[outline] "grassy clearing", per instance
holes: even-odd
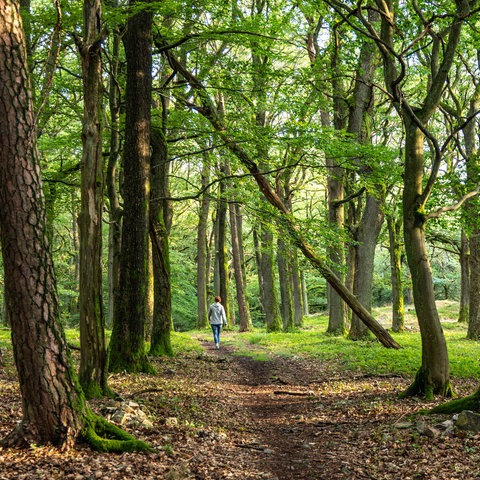
[[[398,374],[413,377],[421,364],[421,339],[413,308],[409,308],[406,317],[406,332],[399,334],[392,333],[393,338],[404,347],[400,350],[385,349],[375,339],[353,342],[343,337],[333,337],[326,334],[328,318],[322,315],[305,318],[305,325],[303,329],[288,333],[266,333],[262,328],[248,333],[226,332],[222,334],[223,343],[234,346],[238,354],[251,356],[258,360],[267,360],[270,354],[287,357],[296,355],[313,357],[321,362],[336,363],[339,371],[343,370],[356,371],[363,374]],[[480,378],[480,371],[478,367],[480,354],[478,343],[466,339],[467,326],[456,322],[459,306],[453,302],[439,302],[439,311],[449,350],[451,375],[458,378]],[[375,310],[374,314],[388,329],[390,316],[389,307]],[[203,331],[195,334],[203,339],[210,340],[209,332]]]
[[[238,354],[252,357],[259,361],[268,360],[272,354],[285,357],[298,356],[306,356],[335,365],[338,371],[347,370],[365,374],[398,374],[413,377],[421,364],[421,340],[413,307],[406,308],[406,332],[399,334],[392,333],[393,338],[404,348],[400,350],[385,349],[375,339],[353,342],[343,337],[334,337],[326,334],[328,318],[324,315],[306,317],[303,329],[287,333],[266,333],[264,329],[256,329],[252,332],[240,333],[231,328],[222,333],[222,343],[233,346]],[[467,325],[457,323],[458,305],[454,302],[439,302],[438,307],[449,350],[451,375],[458,378],[480,378],[479,362],[480,358],[479,343],[466,339]],[[177,356],[198,355],[204,353],[199,341],[212,341],[210,328],[201,331],[179,332],[172,332],[172,345]],[[373,314],[387,329],[390,325],[390,307],[376,308]],[[10,332],[9,328],[0,328],[0,348],[11,349]],[[66,336],[69,344],[79,346],[79,332],[75,329],[67,329]]]

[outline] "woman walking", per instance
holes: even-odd
[[[215,296],[215,302],[209,307],[208,314],[208,318],[212,328],[215,345],[217,349],[219,349],[220,341],[220,333],[223,326],[227,326],[227,321],[224,307],[221,303],[221,296]]]

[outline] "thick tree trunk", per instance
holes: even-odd
[[[12,322],[12,341],[22,399],[23,419],[3,444],[25,446],[31,443],[45,444],[49,442],[61,447],[69,447],[82,430],[85,421],[86,403],[72,368],[59,319],[53,264],[46,233],[46,213],[39,168],[32,101],[28,80],[26,56],[18,3],[6,0],[0,10],[0,116],[2,120],[0,127],[0,229],[9,317]]]
[[[424,137],[417,125],[406,122],[405,169],[403,199],[403,212],[405,248],[412,279],[412,285],[415,307],[422,338],[422,364],[415,381],[405,393],[405,395],[424,394],[427,399],[436,394],[447,396],[452,395],[449,374],[449,362],[447,346],[436,306],[432,275],[425,242],[425,215],[418,202],[422,192],[423,164],[423,147]]]
[[[101,84],[101,64],[100,49],[101,34],[100,30],[101,6],[100,0],[84,1],[84,39],[77,42],[82,61],[84,104],[83,129],[82,133],[83,151],[81,166],[81,210],[79,219],[80,233],[80,348],[81,352],[79,374],[79,379],[87,398],[99,397],[108,393],[106,364],[105,323],[102,292],[102,226],[104,175],[103,168],[100,88]]]
[[[148,186],[150,151],[150,127],[152,54],[151,43],[152,15],[151,11],[140,11],[128,19],[127,32],[124,39],[127,61],[126,110],[125,129],[123,198],[124,202],[124,210],[122,236],[122,254],[120,262],[120,281],[118,293],[116,297],[115,317],[109,349],[109,371],[151,372],[152,368],[145,353],[145,326],[148,268]]]
[[[400,237],[401,233],[401,222],[396,220],[393,216],[388,216],[387,221],[389,236],[390,270],[391,268],[392,298],[392,330],[395,332],[400,332],[404,331],[404,299],[403,294],[401,261],[402,249],[402,245]]]

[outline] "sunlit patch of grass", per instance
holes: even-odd
[[[192,337],[191,332],[171,332],[171,338],[172,346],[175,355],[189,354],[193,353],[197,353],[199,354],[203,352],[203,349],[196,339]]]
[[[306,318],[303,329],[288,333],[280,332],[268,333],[263,329],[256,329],[252,332],[229,334],[229,342],[235,349],[238,354],[264,358],[275,355],[284,357],[299,356],[313,357],[320,361],[337,362],[340,369],[367,374],[389,374],[413,377],[421,365],[421,335],[417,328],[411,328],[412,323],[409,319],[409,329],[402,333],[390,332],[393,338],[403,347],[399,350],[384,348],[376,339],[352,341],[343,336],[331,336],[326,334],[328,318],[321,315]],[[449,302],[440,306],[442,322],[449,352],[451,376],[461,378],[475,378],[480,376],[478,365],[480,355],[477,342],[466,340],[466,326],[453,320],[456,314],[455,305]]]

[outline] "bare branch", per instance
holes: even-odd
[[[455,204],[450,206],[442,207],[434,212],[431,213],[425,216],[426,220],[433,218],[438,218],[442,214],[448,212],[454,211],[460,208],[466,200],[475,196],[480,192],[480,183],[476,189],[470,192],[465,195]]]

